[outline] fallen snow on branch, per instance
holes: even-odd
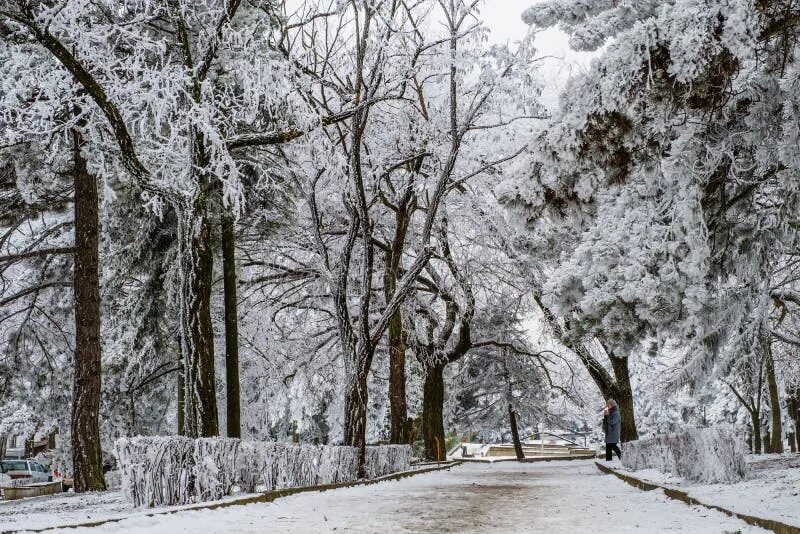
[[[137,506],[158,506],[217,500],[236,491],[252,492],[355,481],[357,477],[358,452],[356,448],[341,446],[320,446],[264,442],[252,442],[228,438],[202,438],[194,440],[183,437],[137,437],[119,439],[115,446],[122,476],[122,486],[127,498]],[[409,469],[412,449],[406,445],[367,447],[365,469],[368,477],[373,478]]]
[[[733,483],[743,480],[747,473],[742,440],[731,427],[722,426],[703,429],[688,429],[682,433],[661,435],[630,442],[624,444],[622,464],[627,469],[633,471],[652,469],[677,475],[689,480],[707,483]]]

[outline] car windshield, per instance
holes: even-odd
[[[4,472],[15,471],[28,471],[27,462],[23,461],[3,461],[2,464]]]

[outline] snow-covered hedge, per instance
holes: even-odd
[[[233,492],[235,487],[244,492],[262,491],[354,481],[357,476],[357,449],[343,446],[320,446],[264,442],[253,442],[227,438],[202,438],[194,440],[182,437],[138,437],[119,439],[115,445],[125,493],[136,506],[159,506],[216,500]],[[368,477],[373,478],[408,469],[411,458],[411,446],[388,446],[368,447],[365,467]]]
[[[665,473],[671,473],[692,481],[708,483],[733,483],[745,478],[747,471],[744,455],[743,441],[731,427],[720,426],[703,429],[689,429],[681,433],[661,435],[630,442],[624,444],[622,465],[629,470],[655,469]]]
[[[387,446],[368,447],[366,451],[365,468],[366,474],[368,478],[374,478],[382,476],[407,469],[411,461],[412,449],[410,446],[402,445],[385,445]]]
[[[138,506],[146,506],[150,507],[168,505],[185,504],[192,502],[194,475],[194,440],[183,437],[147,437],[149,438],[118,439],[114,446],[122,475],[123,489],[128,499]]]

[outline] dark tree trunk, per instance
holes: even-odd
[[[390,444],[402,444],[407,443],[410,430],[407,424],[406,373],[406,343],[401,310],[398,310],[392,318],[387,329],[389,357],[389,390],[390,412]],[[390,300],[396,290],[399,273],[400,262],[405,244],[409,220],[405,203],[395,210],[395,233],[390,251],[386,255],[384,278],[384,291],[386,302]]]
[[[763,445],[764,451],[765,453],[769,453],[772,449],[770,435],[768,427],[763,434]]]
[[[182,372],[178,372],[177,383],[177,434],[181,436],[186,436],[185,419],[185,390],[184,375]]]
[[[796,390],[792,393],[791,402],[789,405],[790,417],[794,423],[794,436],[796,444],[796,450],[800,453],[800,391]]]
[[[406,444],[409,431],[407,424],[406,377],[406,347],[403,330],[401,313],[399,311],[392,319],[388,328],[389,354],[389,388],[390,410],[390,444]]]
[[[226,369],[226,410],[227,437],[241,438],[240,407],[240,391],[239,368],[237,292],[237,279],[235,259],[235,224],[233,218],[225,215],[222,220],[222,245],[225,317]]]
[[[771,416],[771,431],[772,433],[770,441],[771,447],[767,452],[776,453],[783,453],[783,444],[781,411],[779,391],[776,378],[774,362],[771,347],[771,337],[765,335],[764,348],[766,355],[766,368],[768,388],[770,398]]]
[[[610,357],[616,381],[616,395],[615,399],[618,404],[621,417],[621,430],[620,441],[623,442],[633,441],[638,439],[638,433],[635,420],[633,395],[630,383],[630,378],[627,358],[618,358],[614,356]]]
[[[345,444],[356,448],[359,452],[358,471],[357,476],[365,479],[366,441],[367,406],[368,399],[367,378],[367,372],[359,372],[346,392],[345,399],[345,417],[344,440]]]
[[[443,377],[445,365],[441,364],[427,365],[424,372],[422,427],[425,455],[426,459],[437,461],[444,461],[446,456],[443,417],[444,389],[444,381]]]
[[[71,437],[74,483],[74,492],[99,491],[106,489],[102,467],[102,456],[99,427],[99,417],[101,385],[100,293],[99,284],[99,199],[95,178],[88,173],[86,162],[81,153],[82,137],[78,130],[73,130],[75,240],[74,273],[74,291],[76,334],[75,343],[73,402],[71,420]]]
[[[760,413],[756,411],[750,411],[751,418],[751,422],[753,429],[753,434],[754,454],[761,454],[762,447],[762,443],[760,421]]]
[[[186,401],[192,417],[192,435],[211,437],[219,435],[218,411],[217,412],[213,330],[211,316],[211,297],[213,266],[213,255],[210,242],[210,225],[204,213],[197,222],[198,227],[192,231],[191,243],[192,259],[192,268],[190,288],[189,325],[191,341],[190,354],[190,369],[192,380],[192,398]]]
[[[518,427],[517,423],[516,414],[511,403],[508,406],[509,418],[513,442],[516,456],[517,460],[522,460],[525,458],[524,453],[519,435]]]

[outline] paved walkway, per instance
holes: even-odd
[[[448,532],[605,533],[609,534],[675,532],[687,533],[764,532],[717,512],[689,506],[669,499],[658,492],[642,492],[611,476],[601,474],[590,460],[525,464],[510,463],[461,465],[448,471],[420,475],[403,480],[367,486],[296,495],[269,503],[147,517],[137,517],[95,528],[64,531],[69,533],[132,532],[252,533],[387,532]]]

